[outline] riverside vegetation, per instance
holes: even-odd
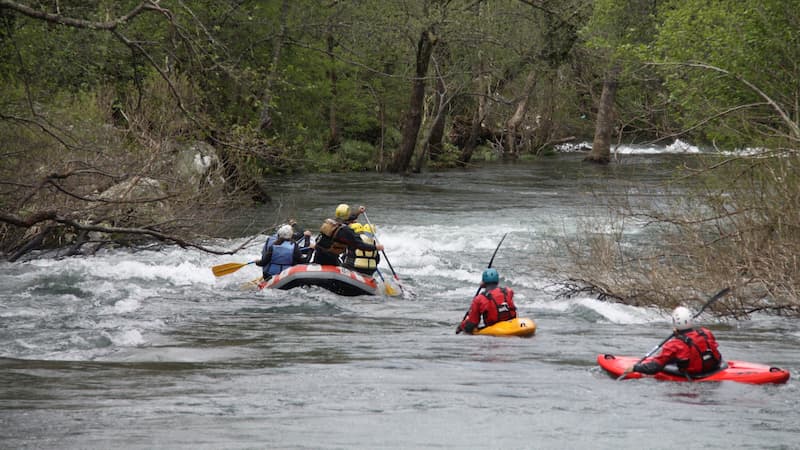
[[[798,156],[800,97],[800,0],[577,0],[265,1],[0,1],[0,208],[0,251],[12,262],[43,249],[56,249],[55,255],[88,254],[110,245],[145,246],[167,243],[227,254],[238,251],[204,247],[203,237],[225,235],[225,212],[271,201],[260,181],[277,174],[320,171],[375,171],[410,174],[424,170],[468,166],[489,158],[514,159],[544,157],[557,143],[593,141],[585,161],[612,165],[611,150],[618,143],[665,143],[679,137],[710,148],[753,148],[751,155],[727,157],[717,153],[675,172],[677,177],[694,177],[693,189],[665,212],[622,211],[657,226],[661,237],[656,254],[625,254],[623,218],[611,218],[616,234],[587,233],[569,240],[575,258],[565,285],[571,292],[586,289],[631,303],[671,306],[684,299],[732,285],[734,294],[718,305],[716,313],[740,316],[762,311],[800,315],[798,255],[800,251]]]

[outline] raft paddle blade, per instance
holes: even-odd
[[[211,267],[213,274],[217,277],[228,275],[237,271],[245,266],[253,263],[253,261],[246,263],[227,263]]]
[[[385,293],[389,296],[394,297],[400,295],[399,291],[393,286],[389,283],[384,283]]]
[[[263,281],[263,277],[259,277],[242,284],[241,289],[244,290],[248,290],[256,288],[258,288],[259,284]]]

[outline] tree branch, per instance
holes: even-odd
[[[76,230],[89,232],[91,231],[105,233],[119,233],[123,234],[148,236],[159,241],[172,243],[183,248],[195,248],[208,253],[220,255],[234,254],[243,248],[245,243],[233,250],[217,250],[185,240],[181,238],[160,232],[156,230],[146,228],[105,226],[94,224],[85,224],[66,217],[61,216],[55,211],[51,210],[49,211],[41,211],[31,215],[26,218],[0,211],[0,221],[12,225],[23,228],[28,228],[41,223],[50,221],[58,223]]]
[[[764,92],[752,83],[740,76],[725,69],[705,63],[699,62],[681,62],[677,63],[649,63],[649,65],[681,66],[698,68],[715,71],[734,78],[745,85],[762,98],[775,110],[792,134],[790,138],[796,141],[800,140],[800,126],[792,120],[786,112],[770,97]]]
[[[125,23],[145,11],[149,10],[162,12],[165,10],[152,1],[144,1],[135,7],[125,15],[109,21],[101,22],[91,21],[63,16],[59,14],[55,14],[35,9],[23,4],[8,0],[0,0],[0,9],[6,8],[11,9],[27,16],[38,19],[71,27],[98,30],[112,30]]]

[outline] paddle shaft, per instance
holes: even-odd
[[[382,255],[383,255],[385,260],[389,266],[394,278],[398,283],[398,285],[402,291],[404,291],[401,283],[400,285],[400,280],[392,265],[387,256],[384,250],[381,250]],[[375,239],[376,245],[378,242],[377,233],[375,229],[365,211],[361,214],[363,214],[365,219],[370,226],[373,227],[373,232]]]
[[[699,311],[693,315],[693,319],[698,317],[709,306],[715,302],[729,292],[731,288],[727,287],[721,290],[707,301]],[[662,341],[648,353],[634,364],[632,367],[643,362],[643,361],[651,356],[659,349],[668,341],[674,336],[674,332]],[[629,372],[625,372],[616,379],[621,380],[627,376]]]
[[[502,237],[497,246],[488,264],[487,269],[492,267],[493,261],[501,245],[506,237],[508,233],[505,233]],[[473,298],[479,294],[480,292],[481,286],[479,285],[478,289],[477,289],[475,295],[474,293]],[[469,308],[468,310],[465,314],[464,319],[462,319],[462,321],[468,317],[469,313]],[[456,334],[457,334],[461,333],[458,330]]]
[[[492,267],[493,261],[501,245],[506,237],[508,233],[505,233],[502,237],[497,246],[488,264],[487,269]],[[478,295],[479,291],[480,293],[481,286],[479,286],[474,296],[473,297]]]

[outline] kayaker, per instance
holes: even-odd
[[[269,236],[263,250],[261,259],[255,261],[255,264],[263,268],[262,272],[264,280],[268,280],[274,275],[293,265],[304,262],[304,258],[298,245],[293,238],[294,231],[291,225],[287,224],[280,226],[275,236]]]
[[[711,331],[702,327],[694,327],[692,313],[687,307],[679,306],[671,314],[674,336],[664,344],[660,353],[656,356],[647,359],[628,368],[625,373],[638,372],[651,375],[662,371],[667,364],[675,364],[680,372],[689,376],[697,376],[717,370],[722,360],[715,337]]]
[[[346,204],[339,204],[335,211],[335,218],[329,218],[321,225],[319,234],[314,245],[313,263],[323,265],[341,265],[340,256],[344,255],[348,249],[358,249],[368,251],[382,251],[385,247],[380,243],[370,244],[363,241],[348,225],[355,222],[360,214],[367,209],[362,205],[354,214],[351,210],[350,206]]]
[[[344,266],[367,275],[372,276],[377,269],[380,259],[380,254],[378,250],[364,250],[357,248],[348,248],[345,253]],[[375,230],[372,224],[361,224],[357,222],[348,225],[357,235],[362,241],[368,244],[375,244]]]
[[[489,268],[483,271],[481,286],[484,290],[475,297],[466,316],[456,329],[456,334],[463,332],[470,334],[478,327],[482,318],[484,327],[492,325],[498,322],[512,319],[517,317],[515,305],[513,301],[514,292],[511,288],[499,287],[499,275],[496,269]]]

